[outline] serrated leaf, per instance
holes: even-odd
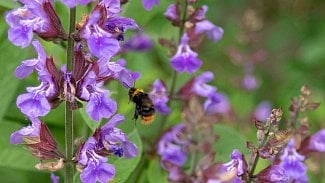
[[[1,123],[0,134],[5,138],[0,138],[0,167],[12,168],[17,169],[32,171],[38,171],[34,166],[38,161],[37,159],[33,157],[29,151],[23,148],[23,146],[19,145],[13,145],[9,143],[10,136],[13,132],[22,128],[23,126],[16,124],[18,123],[7,121],[5,121]]]
[[[81,108],[80,110],[79,108],[79,111],[81,115],[82,118],[87,125],[92,131],[92,132],[96,132],[95,131],[100,125],[100,123],[98,122],[96,122],[90,118],[88,114],[86,113],[85,108]]]
[[[136,144],[138,148],[138,156],[134,158],[127,159],[125,158],[121,158],[117,159],[112,162],[115,167],[116,171],[116,174],[114,178],[111,182],[114,183],[122,183],[126,182],[129,176],[130,176],[137,166],[141,159],[142,151],[142,143],[139,135],[137,131],[138,130],[135,130],[128,135],[129,140]]]
[[[151,183],[156,183],[158,179],[160,183],[168,183],[167,172],[164,170],[162,168],[160,164],[159,159],[152,159],[151,161],[150,159],[149,165],[147,171],[148,182]]]
[[[225,162],[229,161],[229,158],[231,153],[234,149],[238,149],[239,151],[245,155],[248,155],[249,151],[246,147],[246,143],[247,141],[244,136],[243,136],[238,132],[232,128],[227,126],[218,124],[214,126],[214,131],[219,137],[218,141],[214,144],[214,148],[216,152],[216,160],[219,161]]]

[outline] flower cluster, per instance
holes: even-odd
[[[111,155],[121,157],[131,158],[137,156],[138,152],[136,145],[128,140],[126,134],[122,132],[119,128],[116,128],[116,125],[124,121],[124,117],[120,114],[116,114],[103,126],[101,128],[97,129],[93,136],[89,137],[87,141],[82,145],[78,153],[77,157],[78,169],[82,173],[80,175],[82,182],[87,183],[94,183],[97,181],[103,182],[107,182],[113,178],[115,174],[115,169],[113,165],[107,163],[106,155]]]
[[[117,110],[117,103],[109,96],[111,92],[103,87],[104,83],[113,80],[119,81],[126,89],[133,86],[135,81],[140,75],[127,69],[125,60],[111,61],[111,58],[121,52],[120,41],[124,41],[124,34],[127,29],[138,29],[137,25],[133,19],[120,16],[121,9],[120,0],[103,0],[96,4],[89,15],[84,14],[80,22],[76,24],[76,30],[68,35],[63,28],[60,20],[53,7],[53,0],[19,0],[23,7],[12,10],[6,14],[6,20],[9,25],[8,38],[15,46],[27,47],[31,42],[39,57],[22,61],[15,71],[15,76],[21,80],[36,71],[40,85],[35,87],[27,87],[27,92],[18,96],[16,103],[21,112],[31,120],[32,124],[13,133],[10,140],[11,144],[25,144],[34,156],[42,160],[57,160],[57,162],[42,162],[36,165],[37,169],[54,171],[63,168],[65,161],[70,161],[60,152],[54,139],[45,123],[40,121],[38,117],[46,116],[51,111],[65,101],[69,106],[70,110],[76,110],[86,104],[85,110],[92,120],[99,122],[104,118],[111,118],[109,122],[100,128],[81,146],[77,156],[78,167],[81,172],[81,180],[88,183],[97,181],[106,182],[115,175],[115,169],[113,165],[107,163],[107,155],[130,158],[137,156],[138,152],[136,145],[129,141],[125,133],[114,126],[124,121],[124,117],[119,114],[114,115]],[[68,40],[73,43],[71,66],[63,65],[59,70],[53,58],[47,55],[39,40],[33,40],[33,33],[37,34],[42,39],[56,43]],[[125,49],[146,49],[150,47],[150,42],[143,34],[139,34],[141,40],[137,43],[136,38],[131,42],[124,44]],[[62,0],[62,2],[70,8],[80,5],[86,5],[94,0],[80,0],[76,1]],[[52,180],[58,181],[53,173]],[[145,45],[142,44],[145,39]]]
[[[184,72],[193,73],[199,69],[203,62],[198,58],[198,54],[190,48],[197,48],[202,40],[201,38],[203,34],[207,34],[208,38],[216,42],[222,38],[223,34],[223,29],[213,24],[213,23],[206,19],[205,15],[208,9],[206,5],[197,8],[190,12],[187,17],[184,18],[181,14],[181,9],[180,4],[176,3],[169,6],[164,14],[167,19],[171,21],[174,26],[181,27],[181,29],[185,29],[185,32],[180,40],[177,50],[174,56],[171,58],[170,63],[174,70],[178,72]]]

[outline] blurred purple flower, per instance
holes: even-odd
[[[221,164],[216,164],[210,167],[204,171],[204,173],[208,180],[207,181],[208,183],[219,182],[236,183],[240,183],[242,182],[240,178],[245,172],[247,169],[247,164],[245,159],[244,158],[243,154],[241,154],[236,148],[231,154],[231,159],[232,160],[227,163]]]
[[[224,95],[217,93],[213,93],[215,94],[210,95],[204,103],[204,110],[206,114],[210,115],[218,113],[222,113],[220,114],[227,113],[230,109],[230,105],[228,99]]]
[[[179,8],[177,4],[170,4],[164,14],[165,17],[169,20],[176,23],[176,22],[180,21],[180,15]]]
[[[159,0],[142,0],[143,7],[148,11],[150,11],[151,10],[153,6],[157,6],[159,4]]]
[[[191,74],[192,73],[196,71],[202,65],[202,61],[198,58],[197,59],[198,54],[196,52],[192,51],[189,45],[188,46],[188,41],[189,39],[186,33],[182,37],[180,45],[178,47],[176,54],[172,57],[170,62],[173,68],[178,72],[183,72],[185,71]]]
[[[214,41],[215,42],[219,41],[223,36],[224,31],[223,30],[223,29],[213,24],[213,23],[206,19],[205,15],[208,9],[208,7],[207,5],[203,5],[202,7],[197,9],[194,16],[191,17],[190,21],[195,25],[193,29],[189,30],[189,31],[194,33],[195,36],[199,36],[204,33],[208,36],[208,38]]]
[[[206,83],[211,81],[214,79],[214,75],[212,72],[208,71],[207,71],[205,72],[204,72],[200,75],[196,77],[195,77],[193,85],[191,90],[197,95],[204,97],[207,97],[213,95],[216,91],[217,90],[216,87],[206,84]]]
[[[325,152],[325,129],[321,129],[310,137],[309,143],[307,148],[311,151],[321,152]]]
[[[153,84],[153,88],[151,92],[150,91],[149,96],[152,101],[154,105],[156,110],[160,112],[162,114],[166,114],[170,113],[171,109],[167,106],[167,101],[168,103],[169,99],[165,83],[161,80],[155,80],[155,81]]]
[[[6,21],[10,27],[8,31],[8,38],[14,45],[19,46],[23,48],[29,45],[33,37],[33,32],[34,32],[44,39],[47,40],[51,40],[59,38],[65,39],[66,35],[62,26],[59,18],[55,12],[52,5],[50,1],[46,0],[19,0],[25,6],[12,10],[6,14]]]
[[[31,127],[30,125],[19,130],[11,134],[10,141],[11,144],[20,144],[24,142],[25,142],[26,139],[39,139],[40,135],[40,127],[41,123],[38,118],[32,117],[30,119],[32,123]]]
[[[178,166],[182,166],[186,162],[187,154],[185,151],[185,146],[187,145],[187,141],[180,138],[181,134],[185,127],[185,125],[184,124],[181,124],[174,126],[171,130],[165,133],[160,139],[158,145],[158,153],[161,157],[161,163],[166,161],[173,164],[174,165]],[[167,168],[163,166],[164,168],[168,170]],[[164,163],[160,164],[164,165]]]
[[[50,176],[52,183],[59,183],[60,177],[55,175],[52,171],[51,173],[51,176]]]
[[[153,46],[153,44],[151,38],[143,33],[144,32],[139,32],[135,34],[123,45],[123,49],[127,51],[146,51],[152,48]]]
[[[282,166],[276,165],[272,165],[265,169],[260,172],[257,176],[258,181],[261,182],[271,182],[282,183],[286,183],[289,181],[288,177],[285,172],[285,170]]]
[[[258,120],[263,122],[266,121],[269,116],[270,116],[272,108],[270,102],[266,101],[264,101],[260,103],[256,108],[254,112],[254,117]]]
[[[308,182],[307,169],[306,165],[303,162],[305,158],[305,157],[301,155],[296,151],[294,141],[295,140],[291,139],[283,151],[283,154],[280,156],[281,162],[279,165],[284,169],[285,173],[291,181],[292,180],[300,180],[300,182]]]
[[[95,1],[93,0],[62,0],[63,3],[70,8],[72,8],[79,4],[82,5],[86,5],[92,1]]]
[[[249,74],[246,74],[243,79],[242,82],[242,86],[247,90],[253,90],[257,88],[258,84],[256,79],[253,75]]]
[[[82,146],[78,154],[78,164],[82,166],[82,171],[80,175],[80,178],[83,183],[96,183],[97,181],[102,182],[107,182],[113,178],[115,174],[115,169],[113,165],[106,163],[107,162],[107,158],[100,155],[96,153],[96,147],[97,143],[94,137],[90,137]]]

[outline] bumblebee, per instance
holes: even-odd
[[[141,89],[132,87],[131,89],[130,87],[129,93],[128,93],[130,101],[132,101],[136,106],[133,118],[135,121],[137,120],[140,115],[141,117],[141,123],[144,124],[149,124],[154,120],[155,112],[154,106],[152,100],[150,99],[148,94],[146,93]]]

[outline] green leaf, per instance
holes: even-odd
[[[9,121],[5,121],[1,123],[0,134],[1,134],[3,138],[0,138],[0,167],[12,168],[16,169],[32,171],[39,171],[33,166],[39,161],[35,158],[34,158],[28,150],[23,148],[23,146],[19,145],[13,145],[9,143],[10,139],[10,134],[17,130],[21,129],[23,125],[18,125],[17,123]]]
[[[92,132],[96,132],[94,131],[100,126],[100,122],[96,122],[90,118],[88,114],[86,113],[85,108],[81,108],[83,109],[79,109],[79,113],[80,111],[81,116],[84,121],[92,131]],[[85,107],[85,102],[84,105]]]
[[[128,159],[124,158],[119,158],[112,162],[114,165],[116,170],[116,174],[113,180],[111,181],[114,183],[122,183],[126,182],[129,176],[130,176],[137,166],[141,159],[142,151],[142,143],[139,135],[137,131],[135,130],[128,135],[129,140],[136,144],[136,145],[138,148],[138,155],[137,157]]]
[[[162,169],[160,164],[159,159],[152,159],[149,163],[149,165],[147,171],[148,182],[151,183],[156,183],[158,179],[160,183],[168,183],[167,176],[168,176],[166,171]]]
[[[19,3],[13,0],[0,0],[0,7],[4,7],[10,9],[16,8],[20,6]]]
[[[219,137],[218,141],[214,144],[214,148],[216,152],[216,160],[224,162],[229,161],[231,152],[235,149],[237,149],[242,153],[247,156],[249,152],[246,146],[246,141],[245,137],[238,132],[232,128],[224,125],[219,124],[214,126],[214,130],[215,132]]]
[[[17,64],[22,60],[26,59],[28,51],[26,50],[21,50],[21,48],[15,46],[10,43],[7,38],[7,26],[4,22],[3,17],[1,17],[0,20],[0,28],[1,26],[0,33],[0,51],[1,49],[0,60],[1,60],[0,65],[1,70],[0,75],[0,89],[1,87],[0,94],[1,101],[0,104],[0,119],[2,119],[12,101],[16,99],[13,98],[16,97],[16,91],[18,87],[19,81],[19,79],[15,78],[13,72],[14,74],[15,67],[19,65]]]

